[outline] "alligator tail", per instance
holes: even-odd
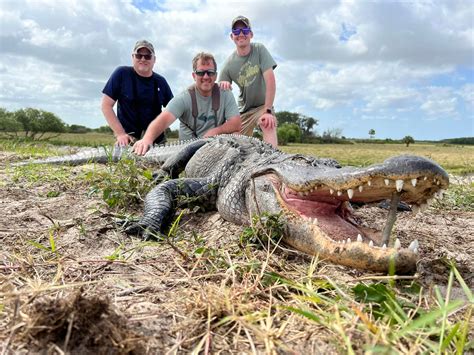
[[[101,146],[101,147],[84,149],[74,154],[61,156],[57,156],[41,159],[29,160],[16,163],[12,166],[22,166],[32,164],[54,164],[75,165],[79,165],[89,163],[101,163],[116,162],[125,156],[130,155],[131,150],[129,146],[123,147],[116,146],[112,147]]]

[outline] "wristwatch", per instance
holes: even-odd
[[[272,114],[272,110],[269,108],[267,108],[266,111],[266,113],[271,114]]]

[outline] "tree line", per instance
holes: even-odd
[[[95,132],[112,134],[110,127],[106,125],[94,129],[81,125],[73,124],[69,125],[64,122],[55,114],[47,111],[33,108],[26,108],[11,112],[4,108],[0,107],[0,133],[9,137],[18,138],[24,137],[32,140],[49,139],[58,136],[62,133],[86,133]],[[319,123],[318,119],[295,112],[284,111],[276,112],[278,123],[277,131],[279,144],[284,145],[291,143],[331,143],[350,144],[354,141],[346,138],[342,134],[342,129],[338,128],[334,128],[326,129],[322,134],[318,134],[316,128]],[[405,143],[407,147],[416,141],[412,136],[406,136],[400,140],[384,139],[386,140],[375,139],[375,129],[370,129],[368,132],[370,140],[356,139],[357,142],[380,143],[397,143],[401,142]],[[444,140],[440,142],[447,144],[459,144],[470,145],[474,144],[474,137],[465,137]],[[179,138],[178,130],[171,130],[168,128],[165,134],[170,138]],[[48,133],[47,138],[44,138],[46,133]]]
[[[48,135],[48,139],[54,137],[58,136],[62,133],[86,133],[91,132],[112,133],[112,131],[108,126],[104,126],[94,129],[89,128],[84,126],[75,124],[69,125],[64,122],[55,114],[47,111],[33,108],[20,109],[16,111],[10,112],[4,108],[0,107],[0,131],[10,137],[23,137],[35,140],[43,139],[46,133],[53,133],[53,135]]]

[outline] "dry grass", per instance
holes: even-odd
[[[142,206],[123,203],[111,208],[98,193],[87,194],[92,184],[109,179],[116,190],[122,180],[130,182],[131,174],[141,175],[140,171],[125,164],[121,167],[56,167],[27,170],[3,169],[0,199],[5,216],[0,225],[2,248],[0,255],[0,341],[4,354],[29,352],[98,354],[153,353],[287,353],[291,354],[398,353],[405,354],[470,352],[474,349],[472,319],[474,300],[472,294],[472,261],[447,254],[458,263],[454,268],[445,256],[437,258],[437,251],[446,241],[427,247],[418,274],[407,277],[370,274],[327,263],[272,243],[279,226],[277,220],[263,226],[261,221],[255,219],[253,227],[247,229],[227,223],[214,213],[194,213],[187,210],[177,230],[164,243],[147,242],[125,236],[113,221],[118,213],[139,214]],[[441,219],[448,235],[459,231],[450,227],[460,215],[431,210],[414,220],[404,216],[403,225],[413,224],[421,239],[426,231],[421,226]],[[472,238],[454,235],[464,247],[449,244],[449,251],[469,259]],[[461,229],[467,234],[471,229],[468,216]],[[8,154],[0,157],[7,162],[17,158]],[[127,201],[129,190],[120,197]],[[430,241],[431,235],[425,235],[425,244]]]

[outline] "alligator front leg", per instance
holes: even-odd
[[[159,171],[155,174],[161,178],[168,176],[173,179],[177,179],[179,175],[185,168],[188,162],[201,147],[208,143],[206,140],[198,140],[188,145],[181,151],[177,154],[172,156],[166,160],[164,164],[161,166]]]
[[[178,201],[183,204],[193,203],[197,203],[215,206],[215,202],[217,197],[217,185],[209,178],[181,178],[167,181],[158,185],[152,190],[148,194],[145,199],[144,214],[140,221],[132,225],[125,229],[126,234],[141,234],[145,239],[156,238],[160,235],[163,235],[173,219],[174,214]]]

